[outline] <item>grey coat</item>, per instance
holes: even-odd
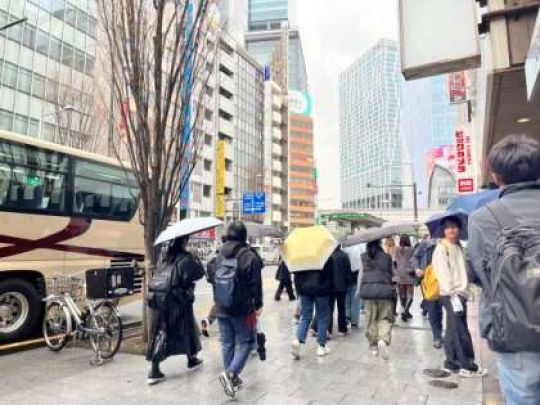
[[[414,249],[411,247],[397,247],[395,251],[396,275],[396,283],[403,285],[414,285],[414,280],[413,276],[410,272],[413,270],[411,264],[411,260],[413,253]]]

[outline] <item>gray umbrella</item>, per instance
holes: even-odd
[[[262,238],[267,237],[278,238],[282,238],[284,235],[282,231],[271,225],[258,224],[254,223],[247,223],[246,226],[249,238]]]
[[[372,241],[383,239],[394,235],[411,234],[415,234],[421,225],[419,222],[411,221],[397,221],[393,222],[388,222],[381,226],[381,227],[362,230],[353,235],[347,237],[343,243],[344,247],[352,246],[363,243],[368,243]]]

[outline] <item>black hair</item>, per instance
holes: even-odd
[[[374,259],[378,252],[382,251],[381,242],[380,240],[375,240],[377,241],[372,241],[368,243],[366,247],[366,251],[368,255],[369,258]]]
[[[173,240],[170,244],[167,250],[167,257],[170,259],[174,258],[176,255],[184,251],[185,251],[185,245],[189,240],[189,235],[187,235]]]
[[[411,247],[411,240],[409,236],[407,235],[401,235],[399,242],[399,246],[402,247]]]
[[[491,150],[488,157],[489,166],[491,171],[500,177],[502,182],[507,185],[523,182],[536,181],[540,178],[540,142],[525,135],[509,135],[497,143]]]
[[[442,223],[443,229],[446,228],[447,225],[453,225],[457,226],[460,230],[464,227],[463,226],[461,222],[457,217],[452,216],[445,218]]]
[[[227,229],[226,236],[227,241],[234,241],[244,243],[246,243],[247,239],[247,229],[244,223],[240,221],[234,221],[230,223]]]

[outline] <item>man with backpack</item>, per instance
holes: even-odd
[[[190,236],[185,236],[172,241],[166,253],[158,264],[148,284],[148,305],[154,312],[152,331],[146,357],[152,364],[147,382],[150,386],[164,380],[165,376],[160,369],[160,363],[172,355],[185,354],[188,359],[187,368],[192,371],[202,365],[202,361],[196,357],[201,348],[198,329],[193,310],[193,304],[195,300],[195,282],[204,276],[204,270],[198,258],[186,250]]]
[[[469,219],[469,233],[468,260],[473,281],[483,288],[479,317],[482,337],[486,338],[492,350],[496,352],[500,381],[508,405],[531,405],[540,403],[540,181],[540,142],[524,136],[508,136],[493,147],[489,155],[488,161],[493,180],[501,189],[500,198],[476,211]]]
[[[217,317],[220,331],[224,371],[220,374],[219,378],[225,392],[229,396],[234,398],[237,392],[242,386],[242,381],[239,376],[255,343],[257,316],[261,314],[263,305],[263,296],[261,272],[263,267],[263,262],[256,252],[247,245],[247,229],[241,221],[234,221],[228,227],[226,233],[226,241],[223,245],[214,266],[208,268],[208,277],[213,286]]]

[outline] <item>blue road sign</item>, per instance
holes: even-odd
[[[263,192],[256,192],[254,193],[244,193],[242,202],[243,202],[242,206],[242,210],[243,214],[264,214],[266,211],[266,194]]]

